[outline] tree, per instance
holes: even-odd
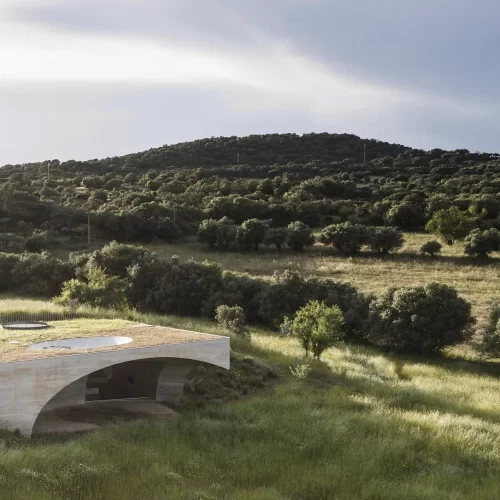
[[[286,241],[287,237],[287,230],[284,228],[268,228],[265,235],[263,243],[267,246],[274,245],[277,249],[279,251]]]
[[[436,283],[431,283],[424,286],[392,288],[371,302],[370,307],[370,312],[367,324],[367,339],[375,345],[405,352],[425,354],[439,351],[446,347],[462,342],[470,338],[472,331],[470,327],[472,322],[470,304],[463,299],[459,297],[455,289],[447,285]]]
[[[443,239],[447,244],[451,245],[456,241],[463,240],[477,225],[477,219],[466,212],[461,211],[458,207],[454,206],[450,208],[438,210],[432,217],[426,225],[425,229],[429,232]]]
[[[218,221],[214,219],[205,219],[200,223],[197,234],[198,241],[203,244],[207,244],[211,249],[215,249],[217,245],[217,235]]]
[[[326,245],[330,245],[334,248],[347,255],[355,254],[359,252],[362,246],[370,242],[370,236],[368,228],[364,225],[347,222],[346,223],[330,225],[323,229],[320,236],[320,242]]]
[[[325,303],[316,301],[311,301],[295,314],[292,325],[292,333],[298,338],[301,345],[304,349],[307,357],[310,352],[318,359],[325,350],[344,338],[343,323],[343,314],[338,306],[328,307]]]
[[[243,309],[239,306],[219,305],[216,310],[216,319],[219,324],[231,332],[247,340],[250,340],[251,335],[247,326]]]
[[[500,251],[500,232],[495,228],[483,231],[476,229],[471,232],[465,239],[465,248],[464,250],[466,255],[487,258],[489,254],[496,251]]]
[[[407,230],[413,230],[422,228],[426,219],[422,207],[408,201],[394,204],[389,210],[386,217],[388,224]]]
[[[296,221],[289,224],[287,228],[287,238],[286,243],[292,250],[297,251],[303,251],[304,247],[314,245],[315,239],[310,228],[300,221]]]
[[[252,248],[257,251],[259,247],[260,243],[262,243],[265,237],[268,226],[263,222],[256,218],[244,221],[241,226],[238,230],[238,240],[243,250],[250,248]]]
[[[401,248],[404,243],[403,233],[395,228],[387,227],[369,227],[369,233],[371,241],[371,248],[373,252],[385,255],[391,251],[395,251]]]
[[[428,254],[432,256],[433,257],[442,250],[442,245],[437,241],[433,240],[427,242],[423,245],[421,247],[420,252],[423,254]]]

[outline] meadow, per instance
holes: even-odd
[[[404,233],[405,243],[402,249],[396,253],[381,257],[362,253],[354,257],[345,257],[319,243],[299,255],[285,250],[279,252],[262,247],[258,253],[214,252],[204,248],[193,238],[174,244],[152,244],[145,247],[168,259],[175,254],[182,260],[193,259],[199,261],[206,259],[220,263],[223,269],[248,273],[254,276],[270,278],[275,270],[280,271],[287,269],[297,270],[306,276],[316,276],[350,283],[364,293],[378,294],[393,286],[413,286],[435,281],[447,284],[457,289],[458,293],[472,304],[473,313],[481,325],[486,321],[492,304],[500,300],[500,256],[496,254],[487,262],[475,260],[463,254],[463,244],[457,243],[452,246],[444,245],[440,256],[433,257],[420,255],[420,246],[433,238],[427,233]]]
[[[133,500],[140,499],[259,500],[308,499],[385,500],[398,499],[489,500],[496,497],[500,484],[500,365],[493,361],[465,360],[457,353],[431,358],[397,356],[361,347],[339,345],[328,350],[320,361],[305,360],[296,339],[277,336],[267,331],[252,328],[252,343],[232,337],[233,356],[267,366],[278,375],[277,383],[235,400],[185,407],[178,419],[152,422],[146,420],[112,425],[86,435],[67,437],[46,437],[27,440],[5,433],[0,437],[0,490],[2,500]],[[187,318],[137,316],[133,319],[209,332],[221,333],[214,322]],[[25,302],[31,311],[46,309],[50,304]],[[244,376],[234,364],[232,373],[237,379]],[[0,301],[0,309],[12,307],[12,303]]]

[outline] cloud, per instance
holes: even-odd
[[[298,132],[321,131],[347,132],[422,147],[458,147],[493,150],[496,144],[500,68],[495,63],[498,36],[494,16],[500,9],[492,0],[481,0],[459,7],[450,0],[422,0],[418,2],[351,0],[256,0],[252,2],[240,0],[106,0],[0,0],[0,129],[9,144],[0,150],[0,163],[32,160],[46,157],[79,158],[113,155],[204,136],[293,131]]]

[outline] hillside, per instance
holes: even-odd
[[[497,227],[500,207],[498,174],[500,170],[498,155],[442,150],[423,151],[346,134],[309,134],[302,136],[292,134],[215,138],[168,146],[126,156],[81,162],[55,160],[23,165],[8,165],[0,169],[0,246],[7,251],[38,250],[57,244],[84,244],[87,236],[87,216],[91,216],[92,238],[133,242],[172,241],[184,235],[194,234],[203,219],[227,216],[238,224],[252,217],[269,221],[272,227],[281,227],[298,220],[312,227],[319,227],[338,222],[349,221],[372,225],[393,225],[405,230],[421,230],[435,211],[455,205],[464,210],[471,207],[484,212],[485,227]],[[362,162],[366,144],[367,163]]]

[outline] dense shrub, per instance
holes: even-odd
[[[247,274],[224,271],[219,286],[205,301],[201,314],[207,317],[213,317],[216,309],[219,305],[242,306],[246,317],[250,322],[255,323],[261,321],[258,314],[260,305],[258,299],[260,292],[266,288],[266,283]]]
[[[500,357],[500,304],[495,304],[492,308],[490,314],[489,321],[483,332],[481,346],[481,350],[484,355],[488,357]]]
[[[235,306],[219,305],[216,310],[216,314],[215,318],[222,327],[239,336],[247,340],[250,340],[251,335],[247,326],[243,309],[239,306]]]
[[[387,227],[370,227],[369,232],[370,242],[372,251],[384,255],[392,251],[396,251],[402,247],[404,243],[403,233],[395,228]]]
[[[258,251],[259,245],[263,242],[268,228],[268,225],[261,221],[255,218],[244,221],[237,232],[237,240],[241,249],[244,251],[251,249]]]
[[[472,256],[476,256],[484,258],[488,257],[491,252],[500,251],[500,232],[495,228],[482,231],[478,229],[472,231],[465,239],[465,246],[464,250],[466,255]]]
[[[344,315],[346,340],[353,341],[363,340],[363,326],[368,314],[368,307],[369,299],[361,294],[353,287],[348,284],[326,279],[310,278],[305,278],[295,271],[287,270],[281,273],[275,271],[272,282],[263,289],[256,298],[259,304],[258,316],[260,321],[268,326],[278,329],[286,317],[292,317],[295,312],[312,300],[324,302],[328,306],[338,305]]]
[[[371,302],[370,311],[367,327],[367,337],[370,342],[376,345],[400,351],[419,353],[430,353],[440,351],[445,347],[459,343],[469,338],[471,331],[470,304],[458,296],[455,289],[446,285],[437,283],[432,283],[424,286],[393,288]]]
[[[315,241],[314,235],[312,234],[312,230],[304,223],[299,221],[295,221],[290,223],[287,228],[287,236],[286,243],[292,250],[297,251],[303,251],[304,247],[313,245]]]
[[[370,241],[370,235],[367,226],[346,222],[346,223],[330,225],[323,229],[320,236],[320,242],[326,245],[330,245],[334,248],[347,255],[355,254],[359,252],[362,246],[367,245]]]
[[[92,307],[96,307],[121,310],[127,307],[127,301],[125,295],[125,282],[121,279],[115,276],[109,276],[100,268],[96,266],[90,268],[86,275],[87,281],[75,279],[70,280],[64,283],[62,290],[61,295],[55,299],[56,303],[71,306],[75,304],[87,305]]]
[[[420,251],[423,254],[428,254],[432,256],[432,257],[441,252],[442,248],[442,244],[435,240],[434,240],[426,242],[424,245],[421,246]]]
[[[267,246],[271,246],[274,245],[278,251],[285,245],[287,237],[287,232],[286,228],[268,228],[265,235],[263,243]]]
[[[367,246],[374,252],[385,255],[389,252],[401,248],[404,242],[403,234],[395,228],[387,227],[372,227],[359,224],[353,224],[349,222],[331,225],[324,228],[320,236],[320,242],[326,245],[330,245],[345,255],[353,255],[358,253],[363,246]]]
[[[118,243],[114,241],[104,246],[101,250],[94,251],[89,258],[85,266],[89,269],[96,266],[102,269],[106,274],[123,278],[127,276],[127,269],[132,265],[137,262],[149,252],[140,246]]]
[[[292,334],[297,337],[307,356],[311,353],[319,359],[322,353],[337,342],[342,340],[344,336],[343,327],[343,316],[341,311],[338,306],[328,307],[325,303],[321,303],[317,301],[311,301],[295,313],[292,325]]]
[[[206,312],[206,305],[217,291],[221,290],[222,280],[222,272],[218,264],[206,262],[200,263],[190,260],[184,263],[180,262],[177,256],[172,257],[169,261],[158,258],[155,254],[147,254],[128,269],[128,297],[131,304],[138,307],[142,310],[158,312],[164,314],[172,314],[188,316],[199,316]]]
[[[35,253],[12,254],[0,253],[0,292],[17,292],[22,294],[49,297],[52,297],[59,294],[63,283],[68,280],[74,277],[74,268],[70,262],[64,262],[55,258],[47,252],[42,252],[41,254]]]

